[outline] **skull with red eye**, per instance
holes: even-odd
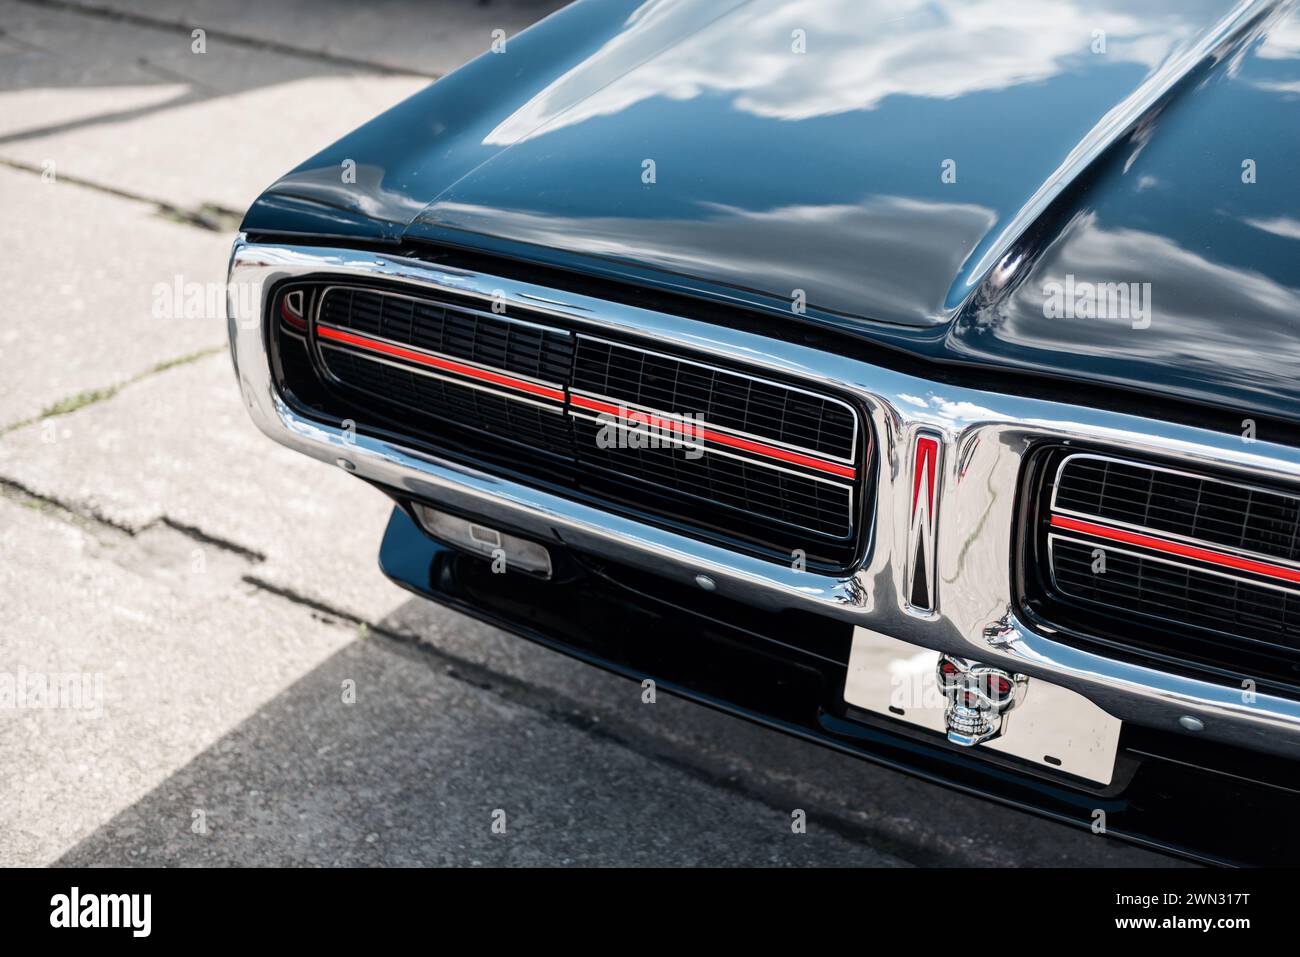
[[[949,741],[967,748],[998,736],[1003,729],[1005,714],[1011,710],[1022,696],[1026,680],[1023,675],[1014,675],[1003,670],[941,654],[937,667],[938,685],[946,697],[945,720]]]

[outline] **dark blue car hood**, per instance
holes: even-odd
[[[826,323],[922,356],[1112,384],[1242,411],[1300,419],[1300,159],[1300,19],[1292,3],[1192,0],[1152,3],[977,0],[970,3],[765,0],[592,0],[572,5],[371,122],[276,182],[249,210],[244,231],[453,245],[745,306],[773,318]],[[1048,304],[1055,291],[1091,285],[1131,288],[1146,311],[1100,316]],[[356,165],[356,183],[340,175],[349,160]]]

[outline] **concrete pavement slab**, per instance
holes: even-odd
[[[174,771],[208,749],[284,688],[355,638],[355,631],[317,622],[306,609],[270,598],[238,581],[242,563],[166,529],[140,540],[73,523],[0,497],[0,795],[0,866],[46,864],[166,781]],[[80,699],[86,707],[55,707],[31,697],[22,706],[2,693],[6,682],[37,675],[86,675],[99,692],[99,709],[89,692]],[[175,823],[178,833],[189,834],[189,811]]]
[[[117,385],[162,363],[221,345],[225,338],[224,311],[195,317],[155,317],[156,285],[174,286],[174,280],[223,282],[231,237],[163,220],[151,206],[29,173],[0,167],[0,245],[6,251],[0,269],[0,431],[65,399]]]
[[[38,422],[0,437],[0,476],[35,494],[135,531],[167,520],[266,557],[249,570],[271,584],[372,621],[387,615],[406,595],[379,573],[375,556],[391,505],[386,497],[334,467],[310,460],[273,443],[257,430],[242,407],[228,355],[221,353],[133,384],[113,398],[43,424]]]
[[[188,33],[102,19],[64,9],[0,0],[9,49],[0,78],[0,157],[39,168],[51,161],[67,175],[188,209],[214,204],[241,213],[268,184],[320,149],[427,84],[426,77],[381,76],[312,59],[213,41],[202,54],[193,52]]]
[[[249,0],[155,0],[145,3],[122,0],[75,0],[67,5],[146,17],[152,22],[165,23],[186,32],[197,26],[238,37],[275,42],[290,48],[316,51],[424,74],[443,75],[489,47],[494,29],[512,36],[536,20],[565,5],[567,0],[457,0],[435,4],[409,0],[378,0],[363,5],[339,0],[280,0],[274,4]]]

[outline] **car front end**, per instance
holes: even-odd
[[[1282,150],[1296,136],[1253,71],[1277,68],[1268,48],[1295,34],[1295,11],[1284,4],[1239,4],[1193,25],[1168,23],[1161,55],[1112,67],[1109,101],[1037,157],[1044,167],[1010,189],[987,167],[982,188],[944,179],[947,149],[974,171],[1025,147],[1006,131],[962,148],[959,141],[841,159],[883,183],[914,158],[927,184],[853,193],[837,158],[752,158],[761,175],[649,134],[637,110],[674,106],[669,119],[725,150],[762,136],[745,126],[678,118],[706,95],[642,90],[683,49],[701,57],[719,29],[741,45],[801,29],[777,2],[758,5],[778,22],[756,39],[745,26],[764,19],[742,5],[577,3],[361,129],[276,184],[250,212],[230,259],[229,338],[245,407],[268,437],[383,489],[395,505],[379,556],[385,573],[411,591],[595,665],[866,759],[1104,834],[1218,863],[1275,863],[1297,849],[1278,822],[1293,811],[1300,779],[1300,465],[1294,382],[1297,236],[1258,228],[1247,264],[1229,224],[1211,239],[1147,181],[1178,175],[1170,160],[1205,130],[1192,116],[1201,83],[1210,113],[1255,102],[1258,138]],[[718,97],[774,138],[777,125],[848,115],[909,135],[883,93],[828,107],[779,105],[755,79]],[[1215,214],[1234,223],[1296,198],[1295,183],[1243,194],[1235,159]],[[968,81],[971,100],[1048,80],[1014,75]],[[752,179],[704,211],[708,177]],[[1078,314],[1085,282],[1113,312],[1123,291],[1124,315]],[[1239,304],[1234,324],[1206,319],[1227,285]],[[1098,82],[1090,63],[1053,74],[1072,90]],[[1223,355],[1275,344],[1233,376]],[[621,136],[619,159],[563,145],[605,143]],[[628,186],[603,183],[589,164],[618,166]],[[940,114],[958,93],[915,93]],[[784,177],[806,164],[797,203]]]

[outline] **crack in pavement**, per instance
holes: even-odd
[[[194,23],[175,21],[131,11],[123,11],[97,5],[60,0],[18,0],[31,6],[52,9],[166,31],[191,35],[194,29],[203,29],[207,37],[252,49],[294,56],[319,62],[365,70],[384,76],[406,76],[437,80],[444,74],[416,70],[376,61],[297,46],[279,41],[239,33],[220,28],[204,27]]]
[[[157,522],[151,524],[141,531],[159,525],[169,528],[182,534],[198,543],[212,546],[244,559],[253,565],[267,561],[267,555],[261,551],[205,531],[197,526],[181,522],[163,514]]]
[[[243,214],[215,203],[203,203],[196,209],[186,209],[164,200],[59,171],[54,179],[131,201],[154,206],[157,214],[174,221],[209,231],[223,233],[236,231],[243,218]],[[44,176],[47,170],[37,165],[8,157],[0,156],[0,165],[19,171]]]
[[[153,376],[177,367],[199,361],[224,351],[227,347],[223,345],[211,347],[158,362],[149,368],[116,384],[80,392],[57,400],[36,415],[10,424],[0,426],[0,437],[24,427],[56,417],[70,414],[92,405],[112,399],[124,389]],[[8,481],[0,476],[0,482]],[[0,163],[6,162],[0,158]]]
[[[64,522],[82,527],[93,524],[111,529],[116,532],[130,534],[130,529],[115,524],[101,516],[85,514],[68,508],[53,498],[35,493],[21,484],[11,479],[0,476],[0,498],[22,506],[50,513]]]
[[[16,35],[7,29],[0,27],[0,39],[26,51],[43,54],[49,54],[53,52],[49,49],[30,42],[23,38]]]
[[[264,563],[268,559],[264,553],[205,531],[195,526],[180,522],[165,515],[142,526],[129,526],[116,522],[83,503],[69,503],[38,492],[9,477],[0,475],[0,498],[27,507],[39,509],[65,522],[81,527],[94,526],[134,539],[158,528],[170,529],[199,544],[210,546],[254,564]]]

